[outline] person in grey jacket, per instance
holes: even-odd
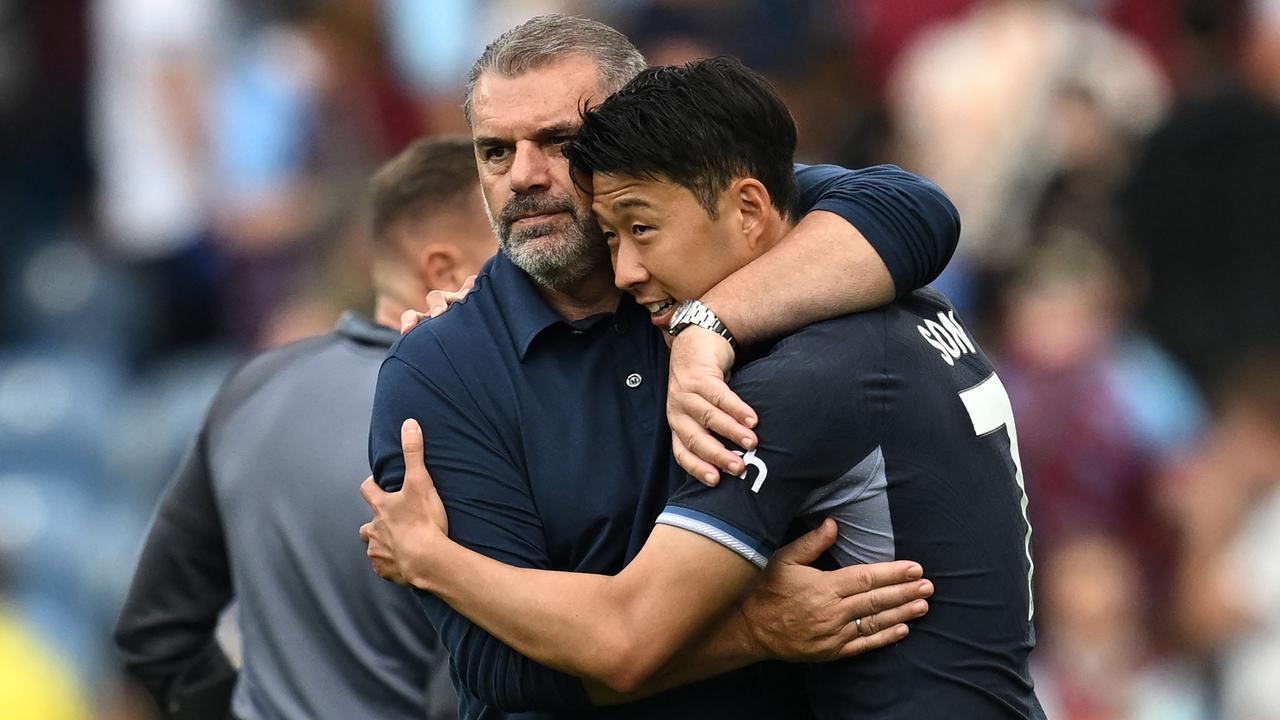
[[[348,311],[332,333],[263,352],[233,374],[219,391],[198,437],[160,500],[114,634],[128,671],[151,693],[165,718],[436,718],[456,717],[457,700],[448,675],[448,658],[411,593],[378,578],[369,568],[364,546],[352,530],[368,518],[356,485],[368,472],[366,443],[377,372],[405,313],[431,291],[458,288],[497,248],[481,201],[471,140],[464,137],[418,140],[380,170],[371,181],[372,273],[377,298],[373,321]],[[214,636],[219,617],[233,600],[237,601],[244,665],[237,671]]]

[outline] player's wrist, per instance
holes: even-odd
[[[734,631],[731,636],[731,640],[736,653],[749,663],[777,659],[757,630],[749,611],[744,603],[740,602],[735,605],[738,621],[733,624]]]
[[[668,331],[671,336],[676,337],[685,332],[700,329],[716,335],[726,341],[731,349],[738,345],[734,335],[722,321],[714,310],[699,299],[685,300],[679,305],[673,314],[669,322]]]
[[[412,555],[410,567],[406,568],[406,578],[413,587],[434,594],[440,594],[446,590],[444,583],[451,576],[448,567],[455,562],[455,550],[460,547],[450,539],[442,529],[434,525],[430,525],[418,536],[418,546]]]

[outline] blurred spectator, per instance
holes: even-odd
[[[986,0],[962,20],[925,34],[902,58],[890,87],[890,100],[902,164],[937,181],[958,204],[965,227],[946,289],[963,305],[972,305],[968,277],[1004,267],[1030,239],[1035,204],[1080,138],[1060,130],[1064,110],[1075,123],[1084,122],[1089,142],[1122,148],[1154,126],[1164,110],[1167,90],[1154,64],[1134,42],[1095,19],[1077,13],[1060,0]]]
[[[164,346],[212,340],[219,331],[216,298],[223,268],[209,238],[211,202],[208,112],[230,18],[225,0],[193,0],[177,3],[166,0],[95,0],[91,14],[94,44],[93,83],[93,146],[98,174],[96,207],[103,237],[120,258],[134,266],[151,291],[147,304],[160,311]]]
[[[1280,0],[1251,0],[1249,31],[1245,42],[1244,53],[1246,76],[1250,84],[1259,95],[1270,100],[1275,106],[1280,106]]]
[[[233,262],[228,291],[231,332],[244,344],[257,344],[274,311],[317,279],[357,204],[364,180],[380,160],[421,130],[420,118],[401,90],[394,84],[379,29],[377,5],[360,0],[338,0],[326,3],[298,3],[271,14],[260,24],[250,27],[237,47],[216,89],[213,110],[213,150],[217,187],[214,232]]]
[[[0,716],[8,720],[86,720],[91,716],[79,683],[54,650],[21,621],[8,602],[8,585],[5,578],[5,567],[0,563]]]
[[[1078,533],[1102,533],[1126,545],[1142,569],[1141,588],[1147,611],[1168,586],[1172,552],[1170,531],[1160,513],[1153,484],[1154,475],[1197,437],[1201,413],[1200,401],[1190,381],[1163,351],[1129,324],[1130,285],[1113,258],[1094,242],[1071,230],[1047,230],[1048,240],[1028,255],[1006,290],[999,366],[1019,422],[1019,436],[1034,531],[1033,548],[1038,558],[1047,558]]]
[[[1280,106],[1245,89],[1233,71],[1233,54],[1224,37],[1230,30],[1227,18],[1203,9],[1188,17],[1189,35],[1199,67],[1186,95],[1151,138],[1137,164],[1124,197],[1130,234],[1149,268],[1151,287],[1144,318],[1154,334],[1188,365],[1199,380],[1209,386],[1245,349],[1280,343],[1280,324],[1273,310],[1280,305],[1280,283],[1276,282],[1280,261],[1280,215],[1275,208],[1277,180],[1280,176]]]
[[[1280,545],[1280,354],[1272,353],[1252,356],[1227,382],[1217,420],[1203,452],[1181,474],[1172,499],[1182,525],[1184,545],[1178,599],[1183,636],[1192,648],[1215,661],[1224,720],[1274,720],[1280,717],[1280,557],[1276,552]]]
[[[1048,717],[1057,720],[1207,720],[1205,701],[1192,670],[1183,663],[1169,662],[1153,653],[1142,614],[1144,588],[1135,559],[1125,545],[1106,535],[1082,534],[1061,545],[1036,569],[1041,601],[1037,604],[1042,632],[1033,658],[1035,683]]]
[[[425,129],[433,133],[466,131],[465,122],[460,108],[466,76],[474,59],[479,56],[488,42],[505,30],[537,15],[556,12],[580,15],[582,2],[567,0],[417,0],[384,0],[380,5],[383,25],[393,63],[403,87],[418,104]],[[596,2],[602,6],[619,4]]]

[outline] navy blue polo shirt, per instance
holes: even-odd
[[[402,338],[385,361],[379,377],[370,435],[370,461],[382,487],[397,490],[404,474],[398,433],[404,418],[418,418],[424,429],[426,461],[449,515],[451,537],[463,545],[513,566],[613,574],[641,548],[670,495],[687,477],[672,460],[664,410],[668,357],[665,343],[644,309],[625,296],[615,311],[568,324],[546,304],[528,277],[501,254],[487,264],[467,299]],[[421,595],[429,617],[450,652],[463,718],[538,717],[585,711],[593,717],[794,717],[804,701],[791,694],[791,669],[757,666],[682,688],[631,705],[593,709],[579,680],[526,659],[430,595]],[[860,230],[880,253],[901,291],[910,290],[937,276],[954,250],[959,228],[954,208],[936,185],[888,165],[857,172],[825,166],[798,169],[803,207],[835,211]]]

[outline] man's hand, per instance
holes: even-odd
[[[449,291],[431,290],[426,297],[427,312],[423,313],[413,309],[408,309],[402,314],[400,331],[402,335],[407,333],[423,321],[441,315],[453,304],[465,298],[474,287],[476,276],[472,275],[468,277],[461,287],[455,291]]]
[[[399,492],[387,493],[378,486],[371,476],[361,484],[361,494],[373,510],[373,519],[360,528],[360,536],[368,546],[367,553],[377,575],[402,585],[413,584],[429,566],[429,550],[431,539],[447,535],[447,515],[424,463],[424,443],[421,429],[415,420],[407,419],[402,426],[401,436],[405,467],[403,486]]]
[[[933,583],[922,579],[922,567],[913,562],[903,561],[851,566],[825,572],[809,567],[836,539],[836,523],[829,518],[819,527],[777,551],[750,592],[738,605],[755,641],[770,658],[795,662],[822,662],[857,655],[898,642],[908,634],[906,622],[923,616],[929,608],[925,599],[933,594]]]
[[[752,429],[756,423],[755,413],[727,385],[727,375],[734,361],[734,352],[728,341],[715,333],[699,327],[689,327],[675,337],[672,344],[667,399],[667,416],[671,431],[674,457],[685,471],[708,486],[715,486],[719,480],[718,468],[736,476],[744,471],[744,465],[740,456],[726,448],[713,433],[732,439],[748,451],[756,447],[757,439]]]

